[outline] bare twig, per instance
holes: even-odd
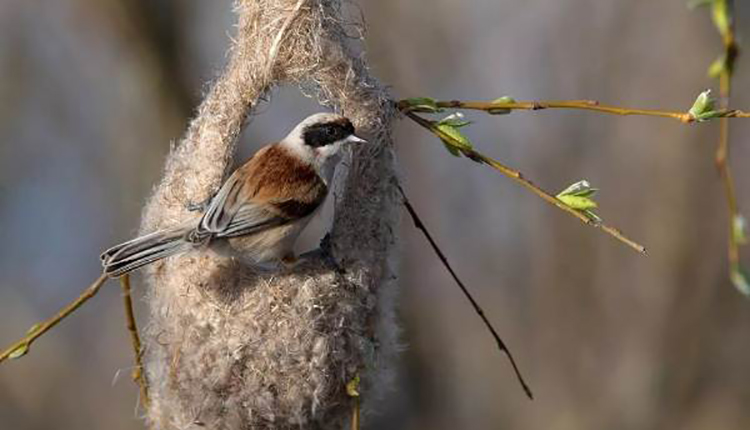
[[[735,230],[736,219],[740,216],[729,159],[730,155],[729,142],[729,123],[728,118],[721,118],[719,138],[715,155],[715,163],[725,189],[729,220],[729,230],[728,253],[730,277],[733,279],[740,266],[740,253],[738,240]],[[735,27],[732,15],[734,7],[734,0],[726,0],[727,25],[719,28],[721,34],[723,46],[723,57],[724,64],[719,74],[720,96],[719,105],[721,109],[725,109],[729,104],[732,87],[732,80],[735,62],[739,54],[739,47],[736,40]]]
[[[53,317],[41,323],[34,325],[24,337],[0,353],[0,363],[10,357],[15,358],[22,356],[27,352],[34,341],[76,310],[95,295],[108,278],[103,274],[75,300],[61,310]]]
[[[585,224],[598,228],[642,254],[647,254],[645,247],[627,237],[617,229],[601,222],[596,222],[583,213],[567,205],[563,202],[534,184],[533,182],[525,178],[521,172],[513,169],[492,158],[491,158],[472,149],[461,147],[459,142],[455,142],[459,145],[455,148],[461,151],[466,157],[474,161],[490,166],[504,175],[519,183],[550,204],[568,213],[578,219]],[[406,115],[420,125],[433,133],[443,140],[456,141],[453,137],[443,132],[435,126],[433,122],[411,112],[406,111]]]
[[[131,338],[131,342],[134,352],[135,366],[131,374],[132,379],[139,386],[141,403],[144,409],[147,409],[149,405],[148,385],[146,377],[143,371],[142,358],[142,348],[139,333],[137,327],[132,304],[130,278],[128,274],[126,274],[120,278],[120,282],[123,294],[123,303],[126,320],[126,326]]]
[[[510,362],[518,380],[529,399],[533,399],[533,395],[531,389],[525,381],[509,349],[486,316],[483,310],[453,269],[443,252],[434,240],[414,208],[411,204],[402,187],[398,184],[398,189],[402,197],[402,201],[417,229],[421,231],[430,244],[433,250],[461,290],[483,322],[495,340],[499,349],[507,356]]]
[[[361,400],[359,395],[353,397],[353,407],[351,420],[351,424],[350,426],[351,430],[360,430],[360,418]]]
[[[350,430],[360,430],[360,421],[361,399],[361,395],[359,387],[360,381],[360,375],[356,373],[355,377],[346,384],[346,391],[348,395],[352,400],[352,410],[350,424]]]
[[[447,108],[484,111],[490,113],[506,110],[538,110],[553,109],[586,110],[615,115],[632,116],[645,116],[671,118],[684,123],[692,123],[696,121],[695,117],[687,112],[627,108],[605,105],[593,100],[532,101],[493,102],[489,101],[467,101],[451,100],[449,101],[438,101],[434,104],[439,108]],[[750,112],[729,109],[725,106],[713,116],[719,118],[750,118]],[[398,108],[403,111],[407,111],[410,107],[410,103],[406,99],[398,102]]]

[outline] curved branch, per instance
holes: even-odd
[[[61,310],[53,317],[43,322],[34,325],[24,337],[0,353],[0,362],[10,358],[17,358],[26,354],[33,342],[75,311],[90,299],[96,295],[101,287],[108,279],[106,275],[101,275],[96,281],[79,295],[76,299]]]

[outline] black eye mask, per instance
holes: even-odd
[[[347,121],[346,123],[338,122],[312,125],[307,127],[303,133],[303,139],[306,145],[316,148],[328,145],[352,135],[354,133],[354,129],[351,123]]]

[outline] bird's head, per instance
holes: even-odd
[[[331,170],[340,159],[341,148],[350,143],[365,143],[366,141],[355,134],[354,126],[348,118],[334,113],[318,113],[308,117],[301,122],[280,142],[290,149],[304,161],[308,162],[321,172]]]

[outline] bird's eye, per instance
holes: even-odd
[[[332,144],[342,139],[346,136],[345,130],[335,124],[321,124],[312,126],[305,130],[302,136],[305,144],[316,148]]]

